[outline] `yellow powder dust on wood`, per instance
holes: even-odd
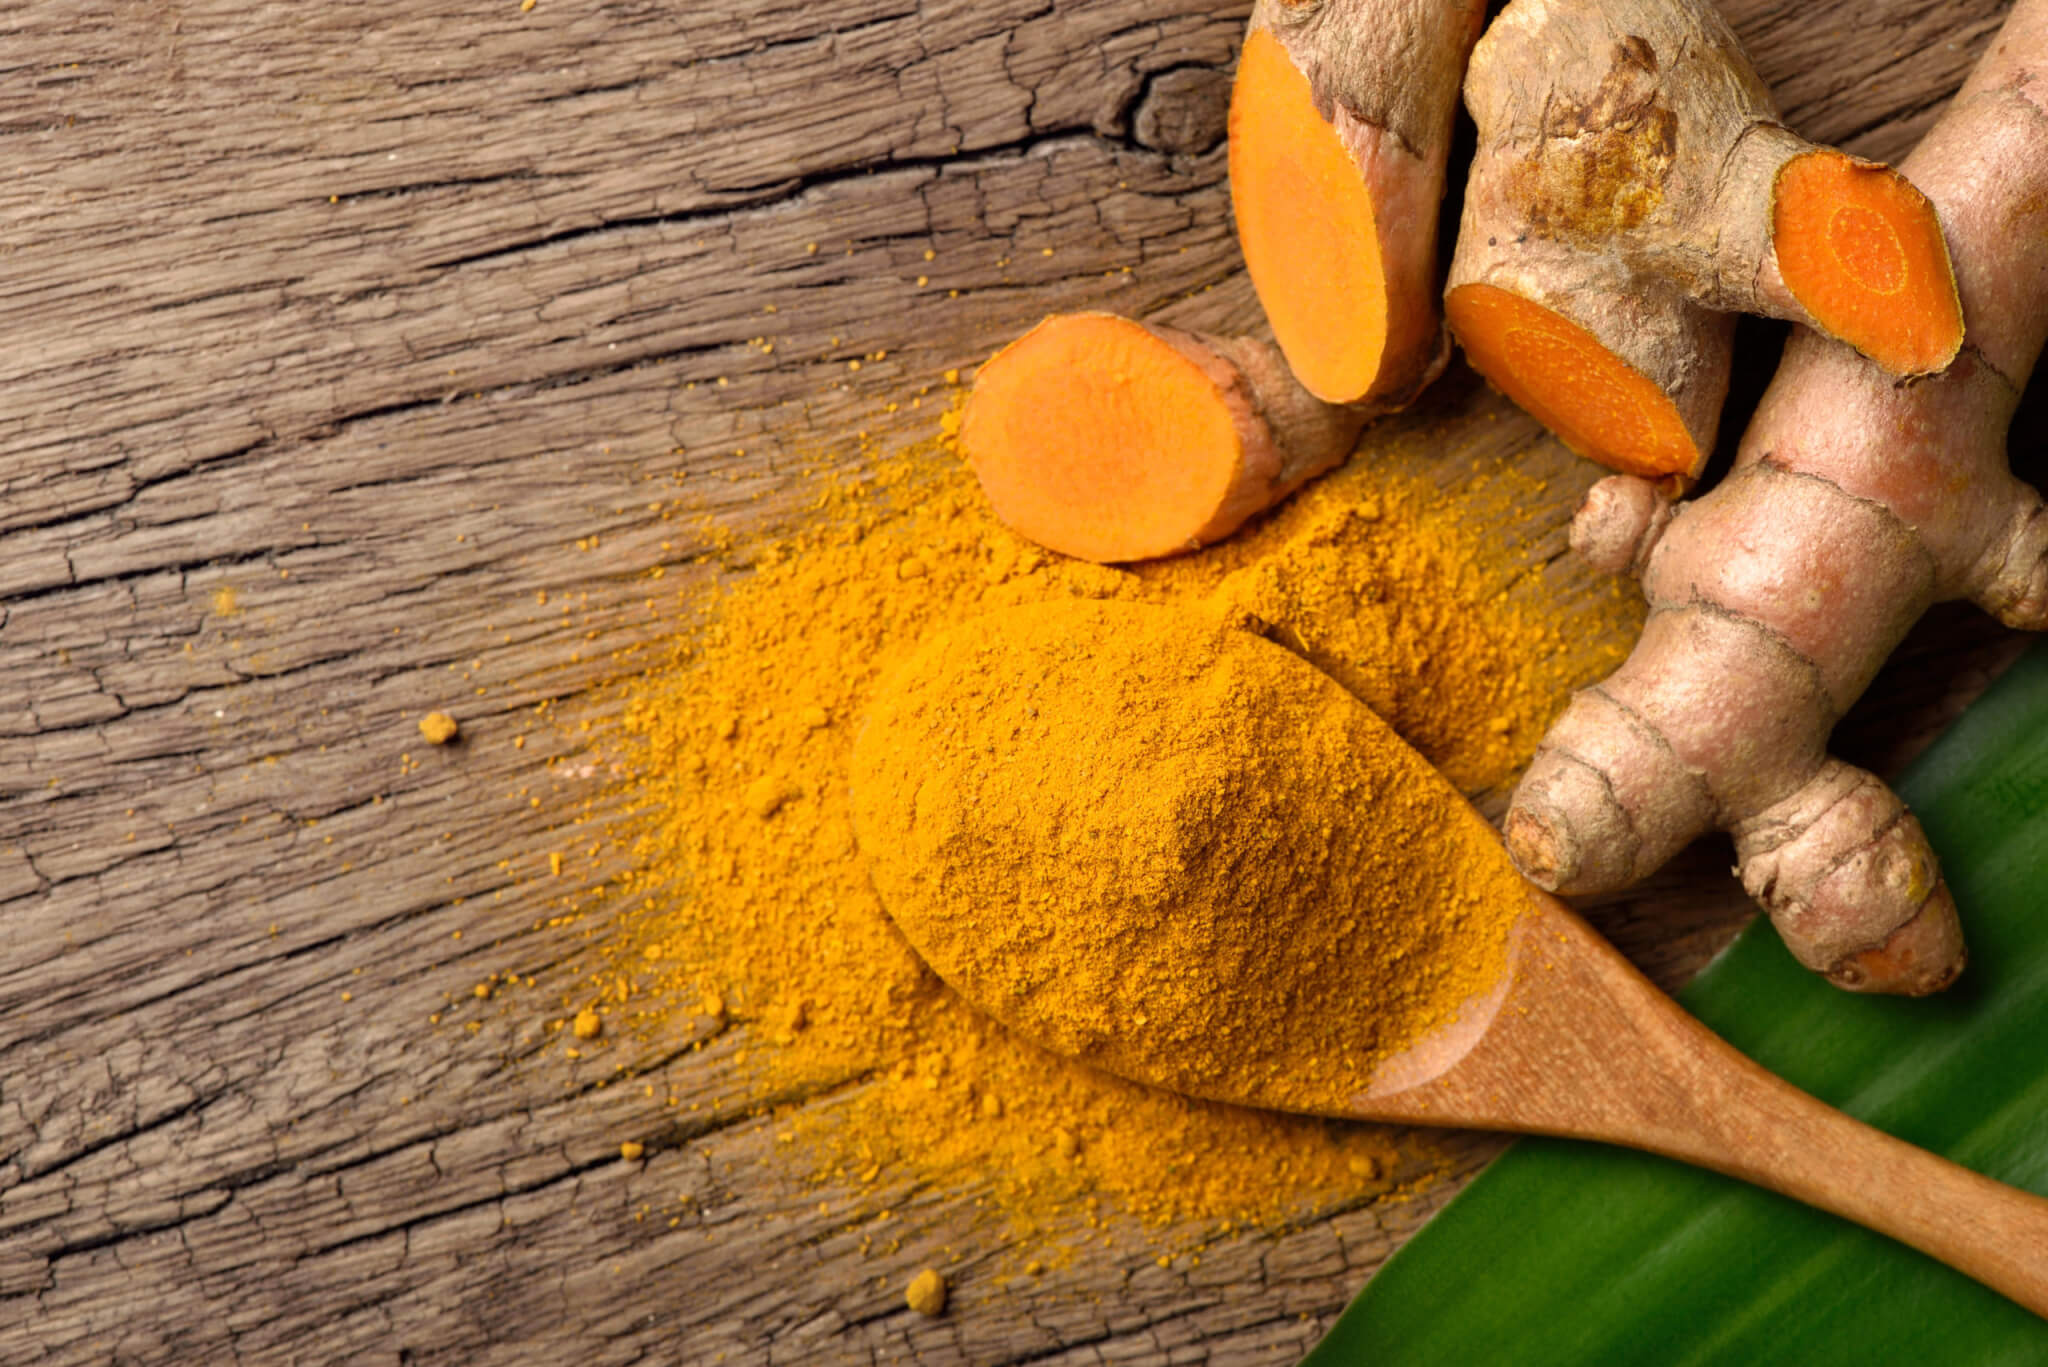
[[[1527,510],[1531,484],[1508,468],[1479,473],[1456,502],[1437,492],[1427,432],[1354,461],[1220,546],[1131,572],[1066,560],[1022,541],[994,521],[948,443],[881,458],[864,482],[819,480],[813,522],[777,540],[744,546],[746,569],[681,599],[669,656],[626,683],[621,729],[610,736],[630,812],[616,838],[631,867],[616,888],[622,913],[591,971],[593,988],[630,976],[637,990],[609,1025],[666,1040],[703,1032],[714,995],[713,1025],[738,1030],[763,1097],[839,1089],[832,1107],[797,1106],[779,1148],[822,1180],[862,1190],[902,1179],[971,1185],[1020,1228],[1067,1217],[1091,1200],[1145,1221],[1267,1222],[1385,1191],[1446,1161],[1382,1128],[1234,1108],[1132,1084],[1029,1045],[954,995],[919,960],[882,909],[856,845],[849,801],[851,753],[882,679],[945,627],[1002,607],[1077,600],[1172,604],[1262,634],[1313,662],[1374,708],[1467,793],[1502,794],[1571,690],[1615,667],[1640,620],[1640,601],[1623,586],[1545,573],[1527,544],[1501,532]],[[765,817],[745,802],[752,791],[788,795]]]
[[[853,809],[864,860],[885,904],[928,961],[969,999],[1030,1038],[1119,1074],[1194,1095],[1339,1114],[1383,1058],[1445,1023],[1504,972],[1507,925],[1528,903],[1520,878],[1450,787],[1353,695],[1282,647],[1186,610],[1069,598],[988,613],[936,635],[901,667],[872,709],[854,754]]]

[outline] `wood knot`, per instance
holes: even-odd
[[[1209,67],[1178,67],[1155,75],[1141,95],[1132,118],[1132,136],[1138,144],[1152,150],[1173,155],[1203,154],[1220,144],[1226,135],[1231,81],[1225,73]]]

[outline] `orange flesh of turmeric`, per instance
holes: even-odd
[[[1217,513],[1243,458],[1242,443],[1217,383],[1179,351],[1138,324],[1102,313],[1051,317],[992,358],[979,374],[962,420],[961,445],[1000,519],[1025,537],[1063,553],[1099,563],[1143,559],[1187,549]]]
[[[1357,165],[1332,124],[1317,112],[1308,82],[1278,39],[1261,29],[1246,39],[1235,81],[1229,117],[1229,177],[1240,242],[1250,276],[1279,345],[1297,378],[1316,397],[1332,403],[1352,402],[1369,395],[1378,379],[1388,333],[1388,296],[1373,204]]]
[[[1894,374],[1925,374],[1945,369],[1960,347],[1964,324],[1940,225],[1926,197],[1890,168],[1862,164],[1839,153],[1823,149],[1791,160],[1779,173],[1773,212],[1774,243],[1784,284],[1823,327]]]
[[[1650,478],[1696,474],[1705,459],[1674,404],[1653,381],[1601,344],[1591,333],[1553,311],[1491,285],[1467,283],[1450,292],[1446,301],[1446,318],[1475,369],[1579,453],[1620,471]]]

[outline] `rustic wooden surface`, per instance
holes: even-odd
[[[622,1045],[598,1071],[533,1058],[554,977],[582,931],[546,925],[563,891],[546,867],[601,784],[576,729],[616,651],[652,632],[646,573],[711,574],[701,530],[659,516],[684,494],[734,528],[775,527],[795,516],[798,463],[852,458],[851,430],[886,444],[923,435],[930,415],[884,407],[1056,308],[1088,305],[1238,327],[1255,316],[1230,237],[1220,117],[1246,0],[1194,0],[1170,14],[1135,0],[854,0],[826,9],[771,0],[250,3],[246,0],[29,0],[0,25],[0,999],[0,1362],[1289,1362],[1450,1189],[1217,1244],[1200,1263],[1158,1267],[1141,1236],[1023,1283],[984,1275],[1004,1250],[968,1192],[903,1187],[887,1219],[851,1227],[784,1171],[731,1058],[744,1027],[702,1051]],[[1731,0],[1727,7],[1800,130],[1884,158],[1910,147],[1990,32],[1997,0]],[[2012,655],[2012,640],[1963,613],[1941,613],[1844,729],[1850,752],[1895,765]],[[1722,851],[1701,848],[1646,891],[1591,910],[1656,976],[1681,979],[1741,915]],[[1472,429],[1555,465],[1559,453],[1467,380]],[[956,1310],[929,1322],[902,1308],[908,1273],[936,1259],[955,1273]],[[464,718],[461,744],[423,746],[416,718],[445,705]],[[652,1138],[644,1165],[616,1161],[620,1134]],[[684,1123],[641,1082],[702,1104]],[[489,1002],[468,994],[489,973],[521,978]],[[1531,515],[1555,531],[1574,481]],[[1478,1137],[1453,1142],[1468,1172],[1494,1147]]]

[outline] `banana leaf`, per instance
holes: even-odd
[[[1666,1364],[1914,1365],[2048,1364],[2048,1323],[1917,1252],[1839,1219],[1735,1181],[1644,1154],[1587,1143],[1529,1139],[1512,1147],[1380,1271],[1306,1360],[1307,1367]],[[1796,965],[1761,917],[1679,995],[1688,1008],[1743,1052],[1815,1095],[1885,1130],[2009,1183],[2048,1195],[2048,643],[2031,649],[1897,783],[1941,854],[1972,946],[1972,963],[1953,989],[1933,999],[1860,998],[1832,988]]]

